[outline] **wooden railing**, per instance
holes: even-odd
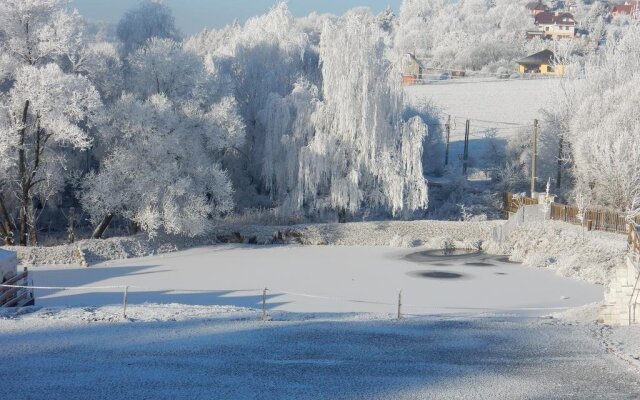
[[[34,302],[33,293],[29,288],[0,286],[0,307],[19,307],[29,305],[33,305]],[[28,269],[25,267],[23,272],[15,275],[12,277],[1,283],[2,285],[13,286],[28,286]]]
[[[595,230],[622,233],[628,233],[628,221],[625,215],[619,212],[604,209],[588,208],[584,211],[584,225],[590,230]],[[574,205],[567,205],[556,203],[550,203],[551,219],[579,225],[583,223],[579,218],[580,211],[578,207]],[[504,207],[505,211],[512,213],[516,212],[522,205],[528,205],[539,204],[537,199],[524,196],[519,196],[508,192],[504,194]],[[636,226],[640,225],[640,216],[634,219]]]

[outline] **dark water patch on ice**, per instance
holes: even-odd
[[[412,253],[405,256],[405,259],[409,261],[422,263],[435,261],[438,262],[468,258],[472,258],[482,254],[481,252],[476,250],[456,249],[437,249],[435,250],[429,250]]]
[[[435,279],[459,279],[464,277],[465,275],[458,273],[447,272],[441,271],[416,271],[409,274],[416,277]]]
[[[497,272],[493,274],[497,275],[507,275],[507,273],[501,272]]]

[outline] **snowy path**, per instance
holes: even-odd
[[[32,275],[36,286],[94,286],[131,285],[129,299],[132,304],[151,303],[176,303],[196,305],[230,305],[244,307],[261,307],[262,288],[268,287],[268,309],[295,312],[333,313],[350,312],[395,313],[398,293],[403,290],[404,313],[421,314],[502,312],[531,315],[545,315],[563,308],[578,306],[602,300],[603,289],[599,286],[557,276],[547,270],[529,268],[509,263],[503,258],[484,255],[459,256],[452,258],[419,255],[406,256],[421,250],[378,247],[285,246],[259,247],[226,245],[200,248],[159,256],[118,261],[85,268],[55,267],[34,267]],[[56,290],[36,290],[37,304],[47,306],[97,306],[121,303],[122,289],[96,291]]]
[[[17,398],[48,399],[280,399],[627,399],[640,397],[640,376],[604,350],[592,333],[593,326],[564,325],[548,320],[481,318],[459,319],[412,319],[399,322],[386,320],[360,320],[356,317],[260,322],[255,312],[234,312],[206,318],[156,322],[87,322],[101,310],[85,310],[84,320],[70,315],[73,311],[27,315],[15,320],[0,320],[0,342],[6,344],[0,358],[0,374],[5,377],[15,376],[16,370],[25,373],[21,379],[3,379],[3,391]],[[149,311],[133,307],[132,313]]]

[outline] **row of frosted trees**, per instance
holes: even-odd
[[[406,216],[427,206],[427,191],[422,169],[422,143],[428,131],[420,116],[405,120],[403,95],[393,64],[386,55],[390,41],[381,19],[360,8],[340,17],[311,17],[296,21],[282,2],[267,14],[218,30],[183,38],[175,28],[170,10],[151,0],[126,13],[116,27],[89,24],[60,0],[5,0],[0,6],[0,235],[8,244],[35,245],[44,225],[64,226],[71,207],[95,228],[93,235],[100,238],[113,221],[128,221],[134,230],[194,236],[203,235],[216,218],[251,208],[272,208],[282,215],[300,215],[307,218],[348,219],[367,211],[382,216]]]

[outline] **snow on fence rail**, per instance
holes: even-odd
[[[629,228],[628,226],[629,222],[624,214],[619,212],[609,210],[589,208],[585,208],[582,213],[579,207],[572,205],[567,205],[555,203],[550,203],[550,220],[562,221],[577,225],[584,225],[589,230],[595,230],[619,233],[628,233]],[[520,196],[506,191],[504,194],[504,210],[509,213],[517,213],[521,206],[538,204],[538,199],[524,196]],[[637,226],[640,225],[640,215],[632,220]]]

